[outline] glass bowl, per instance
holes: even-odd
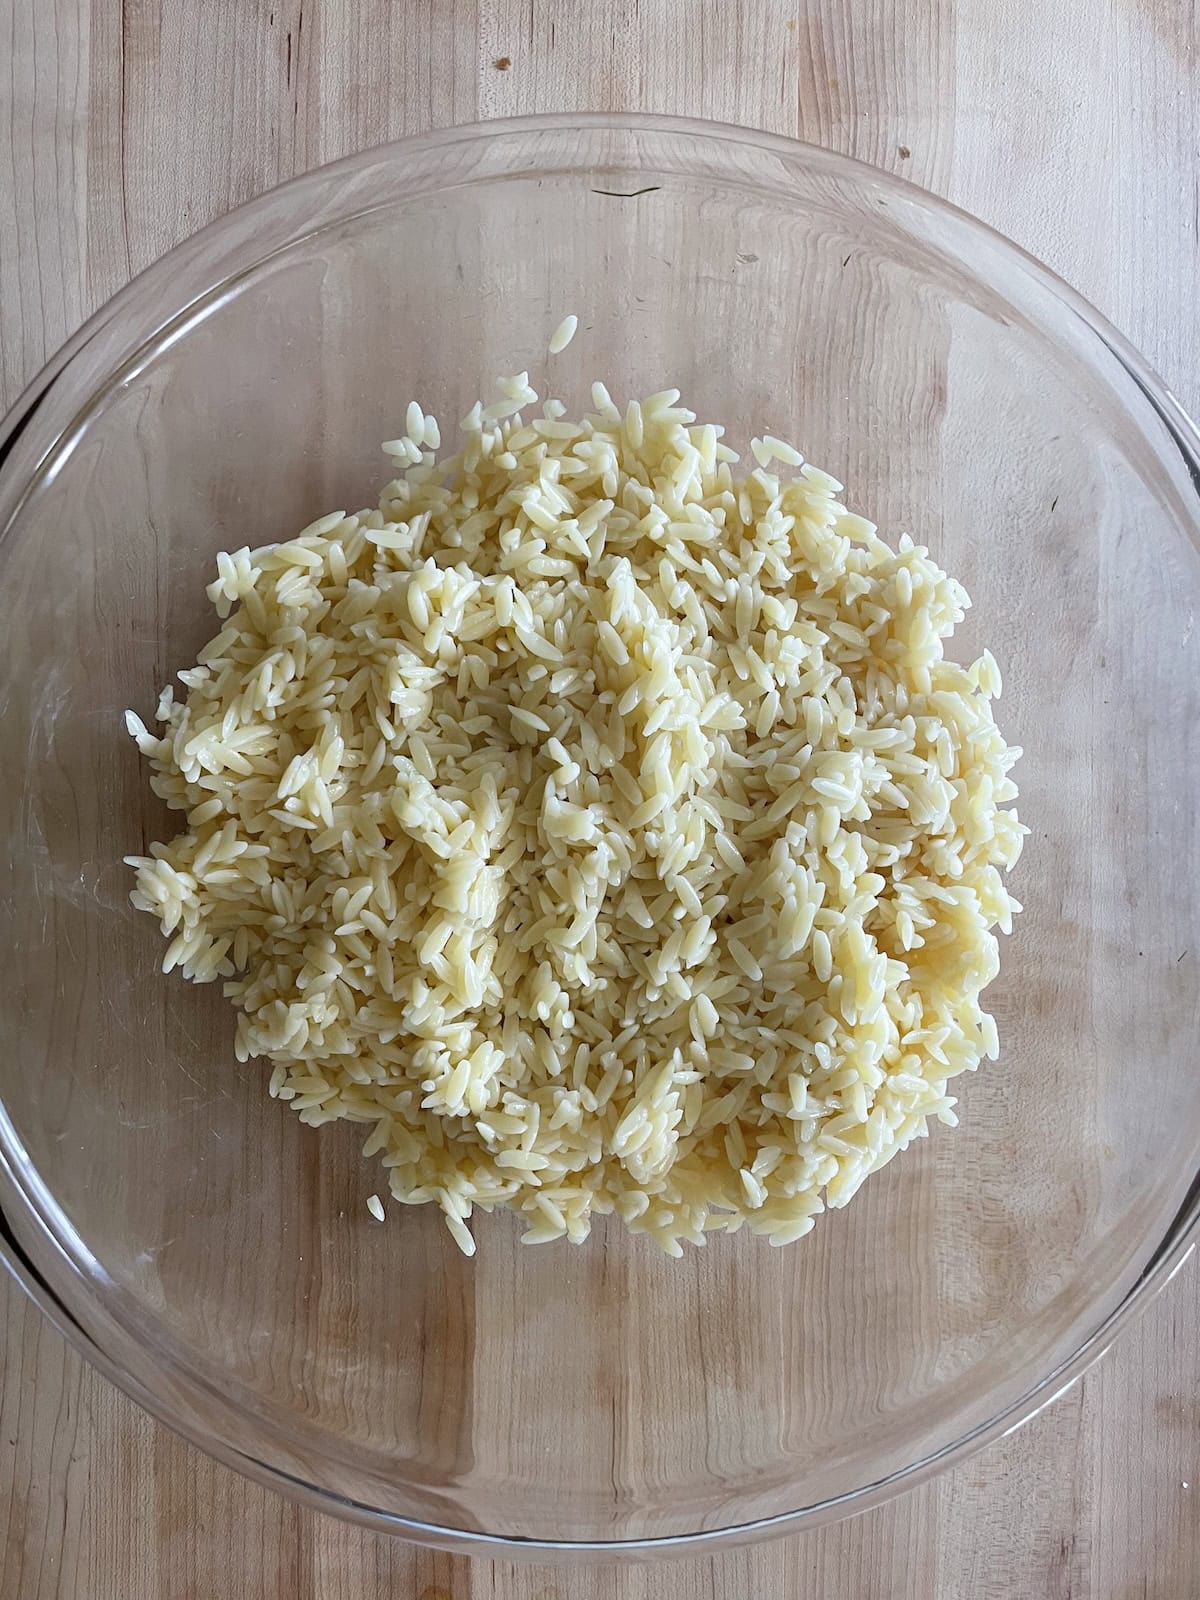
[[[1144,364],[1078,297],[998,235],[923,192],[853,161],[763,134],[682,121],[592,116],[489,124],[373,150],[272,191],[178,247],[104,307],[39,377],[5,424],[0,484],[0,839],[0,1187],[10,1268],[77,1347],[154,1414],[224,1460],[327,1511],[450,1547],[559,1552],[676,1550],[819,1522],[874,1503],[1028,1417],[1082,1370],[1185,1256],[1197,1222],[1200,680],[1197,434]],[[520,1248],[514,1217],[480,1218],[478,1257],[465,1260],[428,1207],[373,1222],[363,1202],[381,1183],[354,1126],[308,1130],[266,1094],[267,1070],[233,1060],[233,1016],[217,990],[161,978],[158,926],[130,909],[124,857],[168,825],[121,719],[127,705],[145,713],[213,627],[203,594],[216,550],[284,537],[327,509],[374,503],[409,396],[456,419],[492,374],[540,367],[551,330],[571,310],[581,330],[553,370],[554,391],[578,407],[597,377],[621,397],[678,385],[701,416],[727,423],[737,444],[767,430],[794,439],[892,537],[909,530],[968,587],[976,605],[954,643],[959,660],[990,644],[1007,675],[1000,726],[1027,751],[1018,773],[1030,839],[1012,885],[1025,906],[991,994],[1002,1058],[959,1086],[961,1127],[918,1142],[798,1245],[722,1237],[676,1261],[603,1222],[584,1247]]]

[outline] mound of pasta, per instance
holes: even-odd
[[[440,461],[437,422],[412,405],[405,436],[385,446],[401,468],[373,511],[329,514],[287,542],[221,555],[209,595],[221,622],[213,639],[158,703],[159,732],[127,715],[159,796],[183,816],[182,832],[137,858],[133,904],[158,916],[170,941],[162,967],[223,986],[237,1009],[236,1056],[271,1063],[270,1091],[313,1126],[342,1119],[371,1125],[364,1154],[380,1157],[395,1201],[436,1204],[466,1252],[475,1208],[519,1210],[530,1242],[585,1239],[594,1216],[611,1212],[674,1255],[712,1231],[747,1227],[779,1244],[796,1239],[935,1119],[955,1121],[948,1080],[998,1052],[995,1026],[979,1002],[1016,908],[1001,878],[1021,849],[1009,748],[992,720],[1000,676],[991,655],[957,666],[943,654],[967,595],[907,536],[892,547],[838,499],[841,486],[776,438],[755,439],[751,469],[670,390],[619,409],[600,384],[580,421],[537,397],[522,373],[463,420],[461,449]]]

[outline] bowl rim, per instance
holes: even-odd
[[[0,1262],[67,1341],[121,1391],[177,1434],[252,1479],[315,1509],[420,1543],[472,1555],[534,1560],[697,1555],[826,1523],[866,1510],[918,1484],[1031,1419],[1073,1384],[1180,1269],[1200,1237],[1200,1170],[1141,1272],[1075,1351],[998,1412],[934,1452],[871,1483],[793,1510],[706,1530],[631,1538],[556,1539],[491,1533],[400,1515],[319,1487],[174,1414],[165,1398],[150,1390],[78,1320],[71,1306],[91,1303],[86,1287],[77,1295],[56,1290],[20,1240],[9,1219],[16,1214],[49,1257],[73,1263],[60,1238],[36,1192],[42,1186],[0,1101]],[[1078,292],[1027,250],[967,211],[908,180],[850,156],[789,137],[723,122],[645,112],[565,112],[460,124],[362,149],[266,189],[187,236],[140,271],[87,318],[22,390],[0,423],[0,470],[47,392],[75,357],[155,280],[165,281],[174,264],[223,236],[279,196],[317,189],[332,177],[488,141],[586,131],[681,136],[711,144],[740,146],[865,183],[951,222],[988,245],[1056,301],[1101,346],[1135,385],[1175,445],[1200,499],[1200,433],[1178,400],[1129,341]],[[204,1381],[165,1351],[165,1361],[190,1388]],[[35,475],[71,430],[61,429],[38,458]],[[197,301],[176,307],[168,322],[178,322]]]

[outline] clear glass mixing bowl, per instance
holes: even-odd
[[[0,1186],[10,1266],[62,1330],[126,1391],[191,1439],[264,1481],[373,1525],[460,1548],[673,1549],[826,1519],[872,1503],[1027,1417],[1081,1370],[1184,1257],[1197,1220],[1200,690],[1198,437],[1136,355],[1062,283],[983,226],[907,184],[834,155],[760,134],[660,119],[586,117],[493,124],[375,150],[282,187],[187,241],[115,298],[43,372],[6,424],[0,473],[0,1029]],[[217,990],[160,978],[157,926],[129,909],[123,857],[168,826],[120,717],[127,705],[145,712],[213,626],[202,595],[216,549],[283,537],[326,509],[373,503],[409,396],[455,419],[491,374],[540,365],[550,330],[570,310],[581,330],[553,371],[554,392],[579,405],[597,376],[623,396],[673,386],[742,442],[767,429],[792,438],[892,534],[912,530],[975,597],[956,650],[990,644],[1007,673],[1000,725],[1028,751],[1018,771],[1031,838],[1013,885],[1025,906],[991,995],[1003,1058],[960,1085],[962,1126],[919,1142],[800,1244],[778,1250],[743,1234],[672,1261],[610,1224],[583,1247],[520,1248],[512,1217],[481,1218],[477,1259],[464,1260],[431,1210],[368,1217],[380,1173],[360,1160],[361,1128],[307,1129],[266,1094],[266,1071],[233,1061],[233,1017]]]

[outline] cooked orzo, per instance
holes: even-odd
[[[137,858],[133,904],[158,916],[170,941],[162,969],[223,985],[237,1008],[236,1057],[271,1062],[270,1090],[314,1126],[343,1118],[372,1126],[363,1153],[380,1158],[396,1201],[435,1204],[468,1254],[474,1208],[519,1210],[530,1242],[586,1238],[594,1215],[613,1213],[669,1251],[745,1226],[779,1244],[796,1239],[935,1119],[955,1121],[948,1080],[998,1052],[995,1026],[979,1004],[1016,906],[1001,878],[1022,847],[1008,747],[992,719],[1001,678],[990,653],[963,667],[942,654],[968,598],[909,537],[892,546],[839,501],[840,485],[773,436],[753,441],[753,470],[668,390],[620,409],[599,384],[581,421],[539,398],[521,373],[463,419],[461,450],[438,462],[439,425],[414,402],[402,437],[384,446],[401,469],[375,510],[325,516],[287,542],[220,555],[209,592],[220,630],[158,704],[159,734],[127,714],[157,794],[186,817],[182,832]]]

